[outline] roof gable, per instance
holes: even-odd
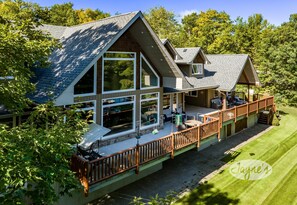
[[[50,99],[50,98],[55,99],[73,82],[78,75],[84,71],[86,67],[90,65],[100,55],[108,49],[111,44],[117,40],[121,35],[141,14],[140,12],[134,12],[130,13],[107,18],[98,21],[71,27],[60,27],[45,25],[42,30],[46,30],[54,36],[59,38],[63,48],[54,51],[48,60],[52,63],[48,69],[36,69],[36,79],[38,79],[36,86],[36,91],[32,98],[37,102],[42,103]],[[59,32],[54,32],[57,27]]]
[[[181,58],[182,59],[176,59],[175,62],[179,64],[188,64],[192,63],[199,53],[203,59],[205,63],[210,63],[207,58],[203,51],[200,47],[192,47],[190,48],[175,48],[175,49]]]
[[[249,57],[247,54],[218,54],[214,55],[207,55],[207,57],[211,62],[211,64],[209,64],[205,65],[206,70],[207,70],[214,73],[214,79],[217,83],[219,86],[218,90],[226,91],[230,91],[234,90],[236,85],[239,81],[242,75],[246,75],[244,71],[245,68],[249,68],[250,70],[251,77],[250,81],[255,81],[252,83],[256,85],[260,82],[259,81],[258,77],[253,67]]]

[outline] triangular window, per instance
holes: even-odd
[[[141,56],[141,88],[146,88],[159,87],[159,77],[147,60],[145,58],[142,54]]]
[[[89,94],[94,93],[94,66],[92,66],[79,81],[75,84],[74,89],[74,93],[75,95],[82,94]]]

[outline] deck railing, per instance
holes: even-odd
[[[201,140],[205,139],[216,134],[220,139],[220,128],[222,127],[222,123],[231,120],[236,120],[236,117],[247,115],[274,105],[274,101],[273,97],[270,97],[243,105],[234,107],[226,110],[213,113],[204,117],[204,123],[194,127],[189,128],[185,130],[173,133],[172,134],[150,142],[136,146],[131,148],[111,155],[96,159],[92,161],[88,161],[81,157],[76,155],[72,156],[71,165],[72,169],[78,176],[85,188],[85,193],[88,193],[89,186],[97,183],[129,170],[134,170],[137,174],[140,166],[151,161],[167,155],[173,158],[175,152],[191,145],[195,145],[199,148]]]
[[[206,122],[198,126],[192,127],[185,130],[173,133],[172,134],[150,142],[136,146],[132,148],[107,156],[90,161],[88,161],[79,156],[75,155],[72,158],[72,169],[78,176],[85,188],[85,193],[88,193],[88,187],[99,182],[134,168],[137,174],[140,166],[148,162],[159,158],[166,155],[173,157],[175,152],[190,145],[196,144],[198,148],[201,140],[217,134],[219,131],[219,119],[217,118],[208,117]]]
[[[251,113],[253,113],[258,111],[258,102],[256,101],[254,102],[252,102],[248,104],[249,108],[248,107],[249,111],[249,115]]]
[[[248,104],[243,104],[245,105],[240,105],[235,107],[236,109],[236,117],[238,117],[243,116],[248,114],[248,109],[247,111],[248,107]]]
[[[229,109],[218,111],[214,113],[208,114],[204,117],[210,116],[211,117],[218,117],[220,122],[222,122],[221,125],[222,128],[222,123],[231,120],[235,120],[236,122],[236,118],[242,116],[248,116],[248,115],[256,112],[257,113],[262,110],[269,108],[273,108],[274,106],[274,98],[272,95],[271,97],[267,97],[260,100],[259,100],[242,105],[233,107]]]
[[[231,120],[233,120],[235,117],[236,107],[235,107],[222,111],[222,121],[225,122]]]

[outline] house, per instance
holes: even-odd
[[[245,127],[251,126],[257,122],[257,112],[273,106],[273,97],[253,102],[240,106],[220,111],[212,109],[211,98],[222,97],[226,103],[226,96],[228,92],[234,92],[236,84],[255,85],[260,85],[259,80],[249,56],[245,55],[208,55],[204,53],[202,48],[175,48],[168,39],[159,39],[143,16],[142,12],[134,12],[106,18],[98,21],[70,27],[44,25],[39,28],[61,41],[62,48],[55,50],[50,57],[51,66],[47,69],[36,69],[36,92],[30,97],[37,103],[43,103],[49,100],[53,100],[57,106],[66,106],[78,103],[82,104],[82,110],[91,110],[93,114],[92,119],[95,123],[111,131],[100,138],[100,146],[105,146],[147,134],[147,143],[135,146],[131,143],[131,149],[107,156],[91,162],[75,155],[72,160],[73,168],[77,173],[85,186],[85,191],[89,193],[91,185],[95,191],[105,186],[103,182],[95,188],[98,183],[117,175],[125,173],[130,177],[132,169],[139,173],[141,166],[146,165],[154,160],[164,160],[195,147],[207,146],[211,143],[219,141],[223,137],[228,136]],[[159,136],[177,114],[183,114],[195,121],[200,120],[202,124],[185,130],[181,132],[164,134],[160,139],[150,138],[149,134],[156,129],[160,131]],[[126,176],[122,175],[115,180],[120,180]],[[212,139],[206,142],[205,138]]]

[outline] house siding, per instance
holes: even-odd
[[[196,92],[198,92],[198,97],[186,96],[186,100],[187,104],[194,105],[194,106],[207,107],[208,105],[207,101],[208,97],[208,90],[201,90]]]

